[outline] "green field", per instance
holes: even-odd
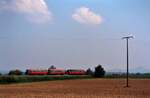
[[[93,78],[91,76],[85,75],[81,76],[77,75],[53,75],[55,76],[51,75],[33,75],[35,76],[23,75],[18,76],[16,75],[3,75],[5,76],[0,76],[0,84],[4,84],[17,83],[31,82],[46,81],[62,80],[77,79],[86,79]]]
[[[142,74],[129,74],[129,78],[130,78],[137,79],[135,78],[140,79],[150,79],[150,73],[144,73]],[[105,78],[126,78],[126,74],[108,74],[110,75],[105,75]]]
[[[4,84],[19,83],[32,82],[47,81],[62,80],[78,79],[86,79],[95,78],[89,75],[1,75],[0,78],[0,84]],[[130,73],[129,78],[138,79],[150,79],[150,74],[131,74]],[[115,79],[119,79],[126,78],[126,75],[111,74],[112,75],[107,75],[104,77],[102,78],[108,79],[112,79],[110,78]]]

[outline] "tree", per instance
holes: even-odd
[[[17,69],[15,70],[13,70],[9,71],[8,75],[22,75],[23,73],[23,72]]]
[[[105,73],[105,72],[104,68],[100,65],[99,65],[96,67],[95,68],[94,76],[97,77],[104,77]]]
[[[86,72],[87,75],[93,75],[93,72],[89,67]]]
[[[56,69],[56,68],[53,64],[52,66],[51,64],[50,69]]]
[[[3,73],[0,73],[0,77],[2,74]]]

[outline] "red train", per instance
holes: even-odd
[[[70,69],[66,71],[66,74],[71,75],[85,75],[87,73],[83,70],[71,69]]]
[[[65,70],[59,69],[50,69],[52,68],[48,69],[48,75],[64,75],[65,74]]]
[[[48,74],[48,70],[37,70],[31,69],[27,69],[26,71],[26,75],[47,75]]]
[[[48,70],[39,70],[27,69],[26,71],[26,75],[86,75],[86,72],[84,70],[78,69],[80,70],[74,69],[65,70],[61,69],[53,69],[49,68]]]

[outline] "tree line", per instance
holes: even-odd
[[[96,66],[94,71],[93,72],[90,68],[86,70],[86,74],[89,75],[93,76],[94,77],[104,77],[106,72],[105,71],[103,67],[101,66],[103,65],[98,65]],[[18,69],[14,69],[16,70],[10,70],[8,73],[8,75],[22,75],[26,74],[22,71]],[[56,68],[53,64],[50,68]],[[1,72],[0,75],[2,75]]]

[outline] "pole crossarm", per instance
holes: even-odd
[[[126,39],[135,38],[132,36],[125,36],[127,37],[122,37],[122,39]]]

